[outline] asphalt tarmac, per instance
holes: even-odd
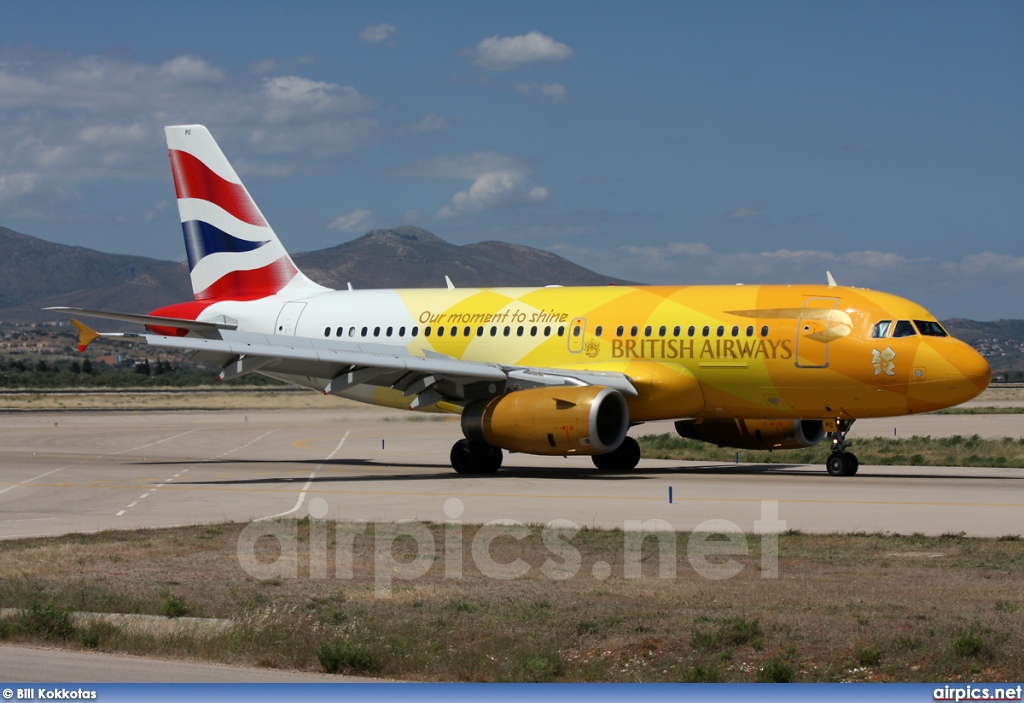
[[[1024,533],[1024,469],[863,466],[855,477],[831,477],[818,465],[778,464],[754,465],[645,460],[630,474],[602,474],[586,457],[558,458],[506,454],[503,470],[491,477],[457,476],[447,463],[450,446],[462,436],[457,420],[358,406],[321,410],[186,412],[41,412],[4,414],[0,428],[0,539],[104,530],[305,516],[374,521],[459,519],[466,523],[512,520],[533,524],[565,519],[582,526],[621,528],[629,521],[664,520],[676,530],[692,530],[708,519],[728,520],[747,532],[770,521],[776,528],[820,532],[852,531],[999,536]],[[851,436],[934,435],[1023,436],[1024,420],[1021,415],[930,416],[858,422]],[[672,431],[670,422],[634,427],[633,434]]]

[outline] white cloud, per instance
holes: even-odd
[[[456,192],[452,197],[451,202],[436,213],[440,217],[451,217],[464,212],[477,212],[520,204],[540,203],[548,199],[550,193],[546,188],[533,184],[530,180],[527,166],[513,157],[493,152],[475,152],[457,156],[444,156],[417,163],[403,170],[401,175],[443,179],[473,179],[472,185],[466,190]]]
[[[728,219],[743,219],[765,215],[768,211],[768,205],[763,202],[757,202],[752,204],[738,207],[727,214]]]
[[[76,201],[79,183],[101,179],[130,179],[166,177],[166,160],[161,145],[164,125],[200,121],[210,127],[241,172],[285,175],[298,170],[321,169],[324,161],[375,143],[381,132],[374,101],[353,87],[291,75],[256,76],[248,72],[235,77],[203,58],[185,54],[157,64],[104,56],[72,56],[28,48],[0,48],[0,111],[4,119],[4,139],[0,141],[0,163],[5,164],[0,194],[8,217],[55,217],[57,203]],[[272,70],[274,63],[265,63],[261,70]],[[248,141],[246,150],[233,145]]]
[[[1017,302],[1024,293],[1024,257],[985,251],[947,260],[928,257],[910,257],[899,253],[870,250],[841,252],[781,249],[759,252],[719,252],[700,242],[670,242],[651,246],[624,245],[608,249],[592,248],[567,243],[550,247],[579,264],[618,277],[653,284],[826,284],[826,270],[831,271],[840,285],[887,291],[920,303],[942,319],[957,316],[985,319],[1020,316]]]
[[[372,211],[362,209],[358,209],[350,213],[340,216],[327,225],[327,228],[344,232],[350,232],[359,231],[365,228],[368,224],[372,216]]]
[[[223,82],[226,77],[222,70],[211,65],[201,58],[186,55],[174,58],[162,64],[159,68],[160,72],[179,80],[193,80],[215,82]]]
[[[397,28],[393,25],[388,23],[383,23],[375,25],[370,25],[363,29],[358,36],[361,40],[371,44],[378,44],[391,38],[397,32]]]
[[[573,50],[566,45],[558,42],[536,31],[532,31],[524,35],[500,38],[496,35],[481,41],[471,53],[474,64],[486,69],[496,71],[506,71],[532,62],[554,62],[563,61],[573,55]]]
[[[423,134],[443,131],[453,127],[452,121],[446,118],[431,113],[426,115],[419,121],[408,127],[407,131],[416,134]]]
[[[566,89],[562,85],[555,83],[527,83],[517,85],[516,88],[525,95],[529,97],[538,96],[549,99],[554,102],[560,102],[565,99]]]

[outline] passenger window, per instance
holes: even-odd
[[[752,326],[748,326],[746,330],[746,336],[749,337],[753,337],[754,335],[754,327]]]
[[[710,327],[705,325],[702,329],[702,336],[704,337],[708,337],[710,333]]]
[[[508,337],[510,334],[511,329],[510,326],[505,326],[503,332],[504,336]]]
[[[380,327],[375,327],[373,332],[373,336],[377,338],[380,334]]]
[[[681,332],[681,327],[679,326],[675,326],[673,330],[673,336],[675,337],[679,337]]]
[[[485,335],[485,331],[483,326],[479,326],[477,330],[477,335],[478,337],[482,337]]]
[[[354,327],[350,327],[349,330],[349,337],[355,337],[356,335],[356,328]]]
[[[633,337],[637,336],[638,332],[638,327],[636,326],[632,326],[630,332]]]
[[[530,332],[530,336],[535,337],[537,334],[538,329],[536,326],[532,326]]]
[[[565,332],[565,326],[563,325],[559,326],[557,332],[557,336],[561,337],[564,336]]]
[[[424,329],[424,336],[429,337],[431,334],[431,327],[427,325]]]
[[[595,330],[595,334],[598,338],[602,335],[603,327],[599,325],[599,327],[598,325]]]
[[[406,328],[404,326],[399,329],[398,336],[400,337],[404,337],[406,332]]]
[[[464,336],[468,337],[471,336],[471,327],[467,326],[463,329]]]
[[[932,321],[928,321],[914,320],[914,323],[920,333],[925,336],[944,337],[949,336],[938,322]]]
[[[490,335],[493,337],[497,335],[497,331],[498,331],[496,326],[492,326],[490,331]]]
[[[762,326],[761,331],[761,337],[767,337],[768,335],[769,330],[768,326]]]
[[[896,322],[896,323],[893,333],[894,338],[914,336],[916,335],[916,331],[910,321],[906,320],[901,320]]]
[[[329,337],[330,335],[331,329],[332,328],[328,327],[326,328],[325,329],[325,337]]]
[[[368,329],[367,327],[363,327],[361,330],[361,335],[362,337],[366,337],[368,333]]]
[[[667,329],[664,325],[659,328],[659,335],[660,337],[664,337],[666,335]]]
[[[523,336],[524,332],[524,327],[522,326],[518,326],[517,329],[517,336]]]
[[[690,337],[694,337],[696,331],[694,326],[689,326],[687,332],[687,336]]]
[[[411,330],[411,336],[415,338],[416,337],[418,336],[418,326],[414,326]]]
[[[645,328],[644,335],[650,337],[652,333],[652,327],[650,326],[646,326]]]
[[[892,324],[891,320],[882,320],[873,327],[871,335],[872,338],[887,338]]]
[[[551,327],[549,326],[545,326],[544,331],[544,333],[545,337],[549,337],[551,334]]]
[[[618,326],[617,329],[616,334],[618,337],[622,337],[624,333],[624,327],[622,326]]]
[[[393,332],[393,328],[392,327],[388,327],[386,331],[386,335],[387,337],[391,337]]]
[[[732,336],[734,337],[738,337],[740,328],[737,326],[733,326],[732,331]]]
[[[717,329],[717,336],[720,337],[724,336],[725,329],[724,326],[719,326]]]
[[[575,325],[573,331],[573,336],[575,337],[579,337],[581,333],[581,328],[579,325]]]
[[[441,337],[445,335],[444,334],[445,329],[443,326],[439,326],[437,332],[437,336]]]
[[[451,326],[450,336],[455,337],[458,335],[458,328],[455,326]]]

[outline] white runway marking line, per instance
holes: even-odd
[[[175,474],[170,478],[164,480],[164,482],[156,484],[156,486],[142,495],[137,499],[115,514],[115,517],[123,516],[128,510],[134,507],[143,499],[151,495],[158,489],[163,487],[201,463],[211,463],[228,455],[252,445],[277,430],[271,429],[246,443],[224,452],[204,462],[197,462]],[[144,445],[148,447],[152,445]]]
[[[319,464],[314,469],[310,474],[305,484],[300,492],[298,500],[295,506],[290,510],[277,514],[256,519],[255,522],[263,521],[285,516],[296,512],[302,507],[307,492],[311,486],[314,479],[318,471],[339,452],[349,435],[349,431],[346,432],[332,452]]]
[[[0,490],[0,495],[14,488],[28,484],[46,476],[53,474],[68,468],[82,465],[92,460],[90,459],[73,464],[69,464],[47,472]],[[150,447],[185,435],[195,431],[190,429],[189,431],[161,440],[136,447],[123,450],[107,454],[99,455],[95,458],[100,459],[131,451]]]

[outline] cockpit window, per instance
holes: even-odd
[[[948,337],[947,333],[938,322],[930,321],[914,320],[914,324],[922,335],[926,336],[943,337]]]
[[[887,338],[892,325],[892,320],[884,320],[879,322],[873,327],[871,336],[874,338]]]
[[[896,322],[893,334],[893,338],[914,336],[917,334],[912,323],[907,320],[901,320]]]

